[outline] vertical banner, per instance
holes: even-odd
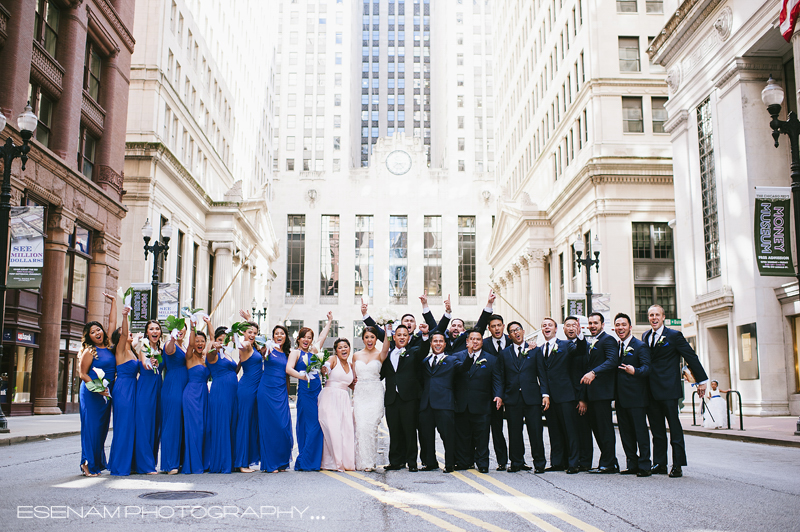
[[[149,317],[151,297],[151,284],[147,283],[133,283],[131,286],[132,290],[130,306],[133,308],[130,314],[131,318],[130,330],[136,333],[141,332],[145,332],[145,327]]]
[[[179,316],[179,293],[180,283],[160,283],[158,286],[158,320],[161,321],[165,319],[169,316]]]
[[[566,293],[566,316],[586,316],[586,298],[585,294],[577,293]]]
[[[26,206],[24,207],[11,207],[10,226],[10,243],[7,284],[7,288],[27,288],[40,289],[43,269],[44,243],[44,216],[45,208],[36,206]]]
[[[754,242],[758,268],[760,276],[770,276],[791,277],[795,275],[792,259],[789,225],[791,189],[787,187],[756,187],[755,205]]]

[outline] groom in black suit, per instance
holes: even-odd
[[[417,371],[420,363],[428,353],[430,345],[427,324],[421,324],[422,340],[417,346],[407,347],[409,339],[409,330],[405,325],[399,325],[394,335],[395,346],[382,364],[380,376],[385,380],[386,389],[384,398],[385,414],[390,435],[389,459],[391,464],[385,470],[399,470],[408,465],[409,472],[417,472],[417,423],[420,389]]]
[[[508,460],[508,446],[503,432],[503,428],[505,415],[505,410],[503,406],[498,407],[493,401],[490,405],[491,412],[490,416],[491,436],[498,466],[496,470],[501,471],[505,470]],[[495,357],[499,357],[499,355],[511,342],[509,338],[504,332],[505,329],[503,317],[498,314],[492,314],[489,319],[488,326],[490,336],[483,340],[483,351]]]
[[[415,317],[412,313],[407,313],[402,316],[400,321],[402,325],[408,329],[410,337],[407,345],[408,349],[422,343],[422,328],[418,331]],[[365,326],[372,326],[376,328],[377,332],[377,337],[382,343],[385,339],[385,332],[368,313],[368,305],[361,297],[361,306],[362,318]],[[423,310],[423,316],[429,332],[433,332],[437,328],[437,323],[427,304],[427,296],[425,295],[419,297],[422,304]]]
[[[613,423],[611,403],[615,396],[615,385],[618,362],[618,343],[616,339],[603,331],[604,316],[594,311],[588,318],[589,329],[594,338],[587,344],[587,358],[589,371],[581,378],[581,383],[587,385],[587,393],[589,405],[590,424],[598,446],[601,452],[598,467],[589,471],[595,473],[617,473],[619,470],[615,452],[616,440]]]
[[[684,438],[679,415],[678,402],[683,394],[683,386],[681,380],[681,357],[686,362],[697,383],[697,393],[701,397],[705,394],[708,378],[696,354],[680,332],[664,326],[665,313],[661,305],[653,305],[648,310],[648,318],[652,329],[643,335],[643,340],[651,349],[651,369],[649,375],[651,400],[647,415],[653,440],[653,474],[667,474],[667,440],[665,419],[669,426],[672,451],[673,465],[669,473],[669,477],[682,477],[682,466],[687,465]]]
[[[422,452],[423,471],[431,471],[439,469],[435,451],[435,432],[437,428],[445,448],[445,474],[454,471],[455,461],[456,433],[454,423],[455,400],[454,395],[454,378],[467,371],[474,363],[471,357],[463,358],[445,353],[446,341],[443,332],[436,331],[431,336],[431,354],[421,362],[420,373],[423,385],[420,402],[419,431]],[[481,336],[476,330],[473,335]]]

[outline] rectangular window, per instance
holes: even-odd
[[[179,286],[179,302],[183,303],[183,288],[181,284],[183,264],[183,250],[185,235],[182,230],[178,230],[176,254],[176,274],[175,281]]]
[[[664,11],[664,4],[663,0],[646,0],[646,13],[658,14],[662,14]]]
[[[476,225],[474,216],[458,216],[458,269],[459,297],[476,297]]]
[[[304,296],[304,272],[305,250],[305,215],[288,215],[287,226],[287,263],[286,296]]]
[[[640,72],[639,40],[638,37],[619,37],[618,41],[619,67],[621,72]]]
[[[659,304],[664,308],[665,318],[669,319],[673,319],[677,318],[676,288],[673,286],[636,286],[634,289],[635,307],[635,320],[636,324],[648,324],[648,309],[654,304]]]
[[[442,292],[441,288],[442,282],[442,253],[441,230],[441,216],[424,216],[424,287],[425,293],[429,296],[441,296]]]
[[[637,12],[637,0],[616,0],[617,13],[633,13]]]
[[[623,132],[630,133],[643,133],[642,97],[622,97],[623,125]]]
[[[52,118],[54,107],[54,101],[36,85],[29,85],[29,101],[32,107],[32,111],[38,116],[38,123],[35,134],[36,140],[48,148],[49,140],[52,123]]]
[[[365,296],[370,299],[373,295],[374,255],[374,245],[373,216],[357,215],[356,218],[355,241],[355,296],[358,298]]]
[[[84,74],[84,88],[95,101],[99,103],[101,71],[102,65],[102,59],[98,52],[97,47],[91,40],[87,39],[86,44]]]
[[[35,13],[35,38],[53,58],[56,58],[60,15],[60,11],[53,0],[36,0]]]
[[[287,158],[286,161],[286,170],[289,171],[294,171],[295,167],[295,162],[293,158]]]
[[[394,303],[403,304],[407,303],[407,293],[408,289],[407,285],[408,249],[408,220],[407,216],[390,216],[390,254],[389,259],[390,281],[390,291],[389,289],[390,302]]]
[[[88,294],[88,287],[89,263],[91,259],[91,240],[92,234],[90,230],[77,225],[69,239],[69,246],[64,265],[63,299],[77,305],[86,306]]]
[[[699,151],[703,221],[704,225],[704,242],[707,279],[711,279],[720,275],[720,258],[716,184],[710,98],[706,98],[697,108],[698,139]]]
[[[322,215],[321,239],[320,262],[320,295],[334,297],[338,296],[339,265],[339,242],[340,234],[339,215]]]
[[[92,180],[93,176],[93,169],[95,162],[95,155],[97,140],[88,133],[87,129],[82,127],[80,131],[79,145],[78,162],[80,168],[83,174],[87,179]]]
[[[667,120],[667,112],[664,106],[668,98],[658,97],[651,97],[652,115],[652,119],[653,133],[665,133],[664,124]]]

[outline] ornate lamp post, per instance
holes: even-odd
[[[268,301],[265,299],[262,303],[262,310],[256,312],[257,301],[254,297],[251,303],[252,311],[252,318],[256,320],[260,328],[262,319],[266,319],[267,315]]]
[[[591,247],[586,254],[586,259],[581,258],[585,250],[585,245],[581,237],[574,243],[574,247],[576,256],[576,261],[579,272],[582,265],[586,267],[586,276],[587,316],[592,313],[592,298],[591,267],[594,266],[599,274],[599,257],[602,246],[597,235],[591,245]],[[591,258],[592,250],[594,254],[594,259]]]
[[[9,239],[11,200],[11,171],[13,160],[17,158],[21,159],[21,169],[25,169],[30,149],[29,142],[38,124],[38,119],[32,110],[29,102],[23,112],[18,116],[17,123],[23,142],[20,146],[15,145],[10,135],[4,145],[0,147],[0,155],[3,161],[3,179],[0,191],[0,248],[2,248],[2,255],[0,259],[0,332],[4,328],[5,312],[7,273],[9,258]],[[10,432],[4,414],[0,407],[0,432],[5,433]],[[0,112],[0,131],[6,127],[6,117]],[[0,339],[0,361],[2,361],[3,353],[2,339]],[[6,390],[6,399],[10,398],[11,389]]]
[[[153,234],[153,228],[148,219],[142,229],[142,234],[144,241],[144,251],[145,259],[147,259],[149,252],[153,254],[154,260],[153,264],[150,314],[149,319],[157,319],[157,313],[158,287],[159,283],[158,274],[158,265],[159,255],[163,252],[165,260],[167,255],[169,246],[169,241],[174,230],[168,221],[161,229],[161,235],[163,243],[157,240],[151,245],[148,244]]]
[[[761,94],[763,103],[767,106],[767,110],[772,118],[770,124],[775,148],[779,146],[780,134],[785,134],[789,137],[791,152],[791,180],[792,200],[794,213],[795,247],[797,253],[800,249],[800,141],[800,121],[792,110],[788,113],[787,120],[783,121],[778,119],[784,97],[784,91],[774,80],[771,75]],[[795,435],[800,435],[800,419],[798,417]],[[798,269],[797,278],[800,283],[800,269]]]

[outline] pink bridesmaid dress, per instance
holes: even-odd
[[[339,360],[336,365],[328,374],[328,379],[318,398],[319,421],[324,435],[324,439],[321,469],[342,471],[349,470],[355,470],[355,430],[352,401],[349,392],[349,387],[354,377],[352,364],[349,372],[345,372]]]

